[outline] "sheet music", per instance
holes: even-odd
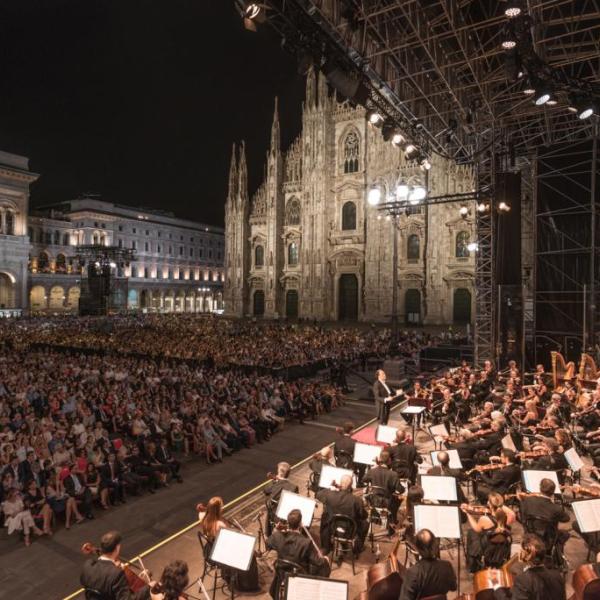
[[[453,449],[444,451],[449,455],[449,467],[453,469],[462,469],[463,467],[460,457],[457,450]],[[437,458],[438,451],[431,451],[430,453],[432,465],[434,466],[438,466],[439,462]]]
[[[243,571],[247,571],[250,566],[254,551],[256,540],[255,536],[226,528],[221,528],[218,533],[213,546],[210,558],[215,562]]]
[[[313,518],[316,502],[313,498],[303,496],[284,489],[280,496],[276,511],[276,516],[281,519],[286,520],[291,510],[298,509],[302,515],[302,524],[306,527],[310,527]]]
[[[290,576],[287,581],[286,592],[286,600],[348,600],[348,581],[316,578],[304,576]]]
[[[509,449],[516,453],[517,449],[514,443],[514,441],[511,435],[509,434],[508,434],[502,438],[501,443],[503,447],[504,448]]]
[[[425,411],[425,407],[419,406],[408,406],[402,409],[399,411],[403,414],[419,414]]]
[[[435,442],[445,441],[441,438],[448,438],[449,434],[445,425],[443,424],[439,424],[437,425],[433,425],[429,427],[430,436],[434,437]]]
[[[534,493],[540,493],[540,483],[542,479],[551,479],[555,484],[555,494],[561,494],[560,485],[558,481],[557,474],[555,471],[532,470],[526,470],[522,472],[524,485],[527,492]]]
[[[429,529],[437,538],[457,539],[461,537],[459,508],[455,506],[425,505],[416,505],[414,508],[414,514],[415,532],[425,529]]]
[[[357,442],[354,448],[354,455],[353,459],[354,463],[369,465],[370,466],[374,465],[382,450],[381,446],[361,443]]]
[[[584,464],[574,447],[572,447],[564,452],[564,456],[568,463],[571,471],[575,472],[580,471]]]
[[[395,442],[397,429],[394,427],[382,425],[378,425],[376,432],[376,441],[389,444]]]
[[[457,483],[456,478],[448,476],[422,475],[421,478],[421,483],[424,493],[424,499],[427,500],[450,501],[457,501]]]
[[[341,481],[341,478],[345,475],[353,476],[353,471],[349,469],[344,469],[336,467],[329,465],[323,465],[319,481],[319,487],[326,488],[331,487],[334,481],[339,485]]]
[[[600,499],[591,499],[572,502],[572,507],[577,521],[582,533],[590,533],[600,531]]]

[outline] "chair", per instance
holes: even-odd
[[[214,577],[213,591],[212,594],[213,600],[216,597],[217,583],[219,575],[219,565],[218,565],[210,559],[210,555],[212,548],[212,544],[208,538],[200,531],[197,532],[199,542],[202,550],[203,560],[203,570],[200,578],[204,583],[204,578],[208,575]]]
[[[320,473],[315,472],[311,471],[307,484],[307,496],[311,497],[310,496],[310,492],[316,493],[318,489],[318,482],[320,477]]]
[[[285,586],[288,576],[293,575],[304,574],[305,572],[304,568],[294,561],[278,558],[274,564],[275,574],[271,590],[273,597],[277,600],[285,600]]]
[[[353,457],[351,454],[346,451],[342,450],[337,450],[335,453],[336,463],[336,467],[342,468],[353,469],[354,466]]]
[[[524,527],[527,532],[535,534],[543,540],[546,550],[546,561],[550,563],[552,567],[562,570],[566,567],[566,562],[563,553],[563,544],[558,544],[559,532],[558,526],[555,522],[539,516],[526,516]]]
[[[333,560],[342,561],[345,554],[350,554],[351,558],[353,576],[355,573],[355,552],[354,547],[357,528],[356,522],[352,518],[345,515],[336,514],[332,517],[331,524],[331,546],[333,550]]]

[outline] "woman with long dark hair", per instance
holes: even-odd
[[[188,566],[186,562],[179,560],[174,560],[165,566],[159,582],[151,591],[151,600],[184,600],[185,596],[183,595],[184,591],[189,585]]]

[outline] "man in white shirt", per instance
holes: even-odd
[[[380,424],[387,425],[389,416],[392,399],[396,397],[394,390],[386,383],[386,373],[380,368],[376,373],[377,378],[373,385],[372,389],[376,404],[377,414]]]

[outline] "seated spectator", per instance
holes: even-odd
[[[16,531],[23,532],[24,536],[25,545],[29,546],[31,542],[30,536],[31,530],[40,537],[44,533],[36,526],[32,515],[29,509],[25,507],[24,499],[16,488],[11,488],[7,493],[6,499],[2,502],[1,506],[4,517],[4,523],[8,530],[9,536]]]

